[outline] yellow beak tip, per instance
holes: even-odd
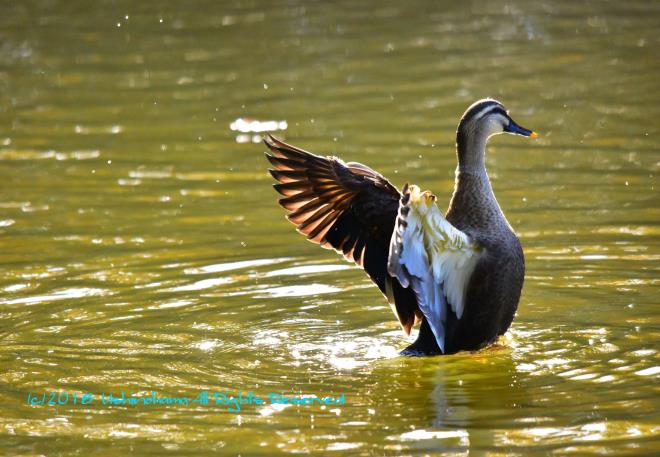
[[[535,132],[533,130],[529,136],[532,139],[536,139],[538,136],[539,135]]]

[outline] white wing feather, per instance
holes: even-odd
[[[427,191],[421,193],[417,186],[404,187],[398,216],[391,240],[388,264],[388,270],[391,275],[397,278],[404,287],[412,286],[417,296],[420,309],[429,323],[441,350],[445,352],[445,325],[447,314],[447,302],[459,320],[463,316],[466,289],[481,250],[467,235],[454,227],[445,219],[435,203],[435,196]]]

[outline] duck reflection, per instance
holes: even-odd
[[[495,347],[475,354],[471,353],[459,354],[452,362],[438,365],[432,379],[433,386],[430,396],[433,413],[432,426],[438,428],[477,428],[486,423],[491,427],[499,425],[505,426],[510,423],[510,411],[525,401],[524,390],[517,381],[517,373],[510,349],[500,346]]]
[[[395,391],[390,391],[394,398],[409,405],[414,412],[414,423],[407,424],[409,429],[395,438],[404,446],[426,451],[451,451],[452,455],[467,455],[506,445],[506,434],[501,431],[522,426],[516,422],[514,410],[528,403],[526,388],[519,382],[515,362],[510,348],[496,345],[489,349],[475,353],[464,352],[450,357],[429,359],[435,363],[411,363],[404,379],[400,379]]]

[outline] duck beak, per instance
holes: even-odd
[[[508,126],[504,128],[505,132],[519,135],[527,137],[534,139],[538,137],[537,133],[528,129],[522,127],[518,125],[511,119],[509,119],[510,121]]]

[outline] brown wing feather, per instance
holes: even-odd
[[[287,144],[269,135],[264,140],[271,153],[265,155],[275,169],[268,170],[278,183],[273,186],[283,196],[278,203],[290,212],[286,216],[307,239],[326,248],[335,250],[364,269],[389,300],[405,331],[409,334],[416,317],[421,317],[414,293],[409,289],[403,288],[398,281],[387,273],[387,262],[390,241],[401,195],[385,178],[365,165],[353,162],[345,163],[336,157],[322,157]]]

